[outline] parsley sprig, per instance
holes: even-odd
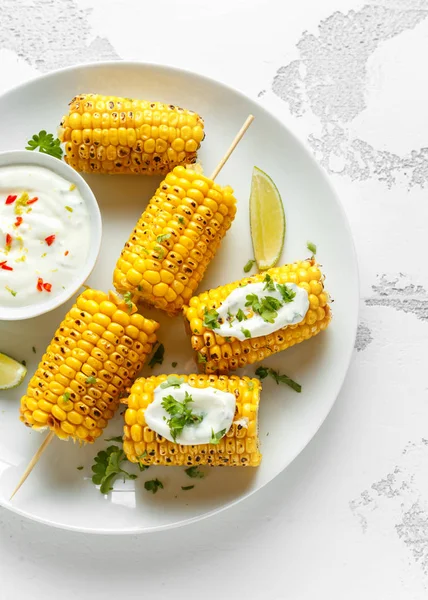
[[[102,494],[106,494],[113,489],[112,484],[118,475],[121,475],[125,478],[133,480],[137,478],[137,475],[129,473],[120,467],[126,459],[125,454],[123,450],[117,446],[112,445],[105,450],[101,450],[94,459],[94,463],[92,467],[93,476],[92,477],[92,482],[96,485],[100,485],[100,491]]]
[[[209,311],[206,307],[204,313],[203,325],[207,328],[210,329],[215,329],[219,327],[219,313],[214,309],[210,309]]]
[[[211,438],[209,443],[212,444],[218,444],[223,436],[225,435],[226,431],[226,429],[224,429],[220,431],[216,433],[215,434],[213,430],[211,430]]]
[[[185,472],[188,477],[193,478],[203,478],[205,477],[205,473],[199,470],[198,466],[195,465],[185,469]]]
[[[290,387],[297,392],[300,393],[303,387],[285,374],[281,374],[273,369],[261,366],[255,371],[256,376],[262,380],[269,376],[275,380],[277,384],[284,383]]]
[[[129,313],[131,313],[133,309],[132,294],[132,292],[128,291],[124,293],[123,298],[126,305],[128,309]]]
[[[243,271],[246,273],[248,273],[252,268],[256,261],[254,259],[250,259],[245,265],[243,268]]]
[[[153,494],[157,493],[158,489],[163,489],[164,487],[161,481],[156,478],[157,479],[146,481],[144,484],[144,486],[147,491],[151,491]]]
[[[203,416],[194,414],[190,406],[189,405],[194,402],[192,397],[186,390],[185,396],[183,401],[179,401],[171,395],[169,395],[163,398],[161,405],[164,409],[171,417],[168,419],[164,417],[170,430],[171,435],[174,441],[176,441],[177,436],[181,433],[186,425],[195,425],[199,423],[203,420]]]
[[[163,362],[165,349],[163,344],[161,342],[159,345],[152,356],[148,364],[152,369],[156,364],[157,364],[161,365]]]
[[[63,151],[60,145],[61,143],[58,138],[54,138],[53,134],[48,134],[45,130],[41,130],[38,134],[33,135],[31,139],[27,143],[26,150],[34,151],[38,148],[40,153],[48,154],[56,158],[61,159],[63,154]]]
[[[161,389],[165,389],[169,387],[179,388],[182,383],[183,385],[184,381],[185,380],[175,375],[171,375],[167,377],[167,379],[160,386]]]

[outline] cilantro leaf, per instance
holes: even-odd
[[[164,346],[161,342],[152,356],[148,364],[152,369],[156,364],[162,365],[163,361],[165,349]]]
[[[164,487],[161,481],[160,481],[156,478],[157,479],[146,481],[144,484],[144,486],[147,491],[151,491],[153,494],[157,493],[158,489],[163,489]]]
[[[281,295],[284,302],[284,303],[288,303],[292,301],[295,297],[296,296],[296,292],[288,287],[287,286],[286,284],[277,284],[277,288]]]
[[[131,312],[133,308],[132,295],[133,294],[129,291],[128,291],[124,293],[123,298],[125,303],[127,307],[129,312]]]
[[[242,328],[241,329],[242,332],[246,338],[251,338],[251,333],[248,329]]]
[[[63,154],[63,151],[60,144],[62,144],[58,138],[54,138],[53,134],[48,134],[45,130],[41,130],[39,134],[35,134],[27,143],[26,150],[35,151],[38,147],[39,152],[43,153],[48,154],[56,158],[61,159]]]
[[[215,434],[212,428],[211,433],[211,438],[209,443],[212,444],[218,444],[221,439],[225,434],[226,433],[226,429],[224,429],[216,433]]]
[[[166,381],[165,381],[160,385],[161,389],[165,389],[169,387],[173,387],[176,388],[180,387],[181,384],[184,383],[184,379],[181,378],[175,375],[171,375],[167,377]]]
[[[112,485],[115,478],[119,475],[131,480],[136,479],[137,476],[122,469],[121,465],[126,459],[124,451],[117,446],[111,445],[106,450],[102,450],[96,455],[92,469],[93,474],[92,481],[95,485],[100,485],[100,491],[102,494],[106,494],[113,489]]]
[[[156,246],[155,245],[154,250],[159,256],[159,259],[163,259],[165,255],[165,250],[160,246]]]
[[[176,368],[178,363],[176,362],[172,362],[171,365],[173,368]]]
[[[181,486],[181,488],[183,491],[187,491],[192,489],[196,486],[192,485],[188,485],[190,486]]]
[[[255,261],[254,259],[250,259],[246,264],[243,269],[244,272],[247,273],[250,271],[255,263]]]
[[[83,470],[84,467],[82,466],[78,466],[77,469],[77,470],[81,471],[79,470]]]
[[[112,436],[114,437],[106,438],[105,437],[105,441],[110,442],[123,443],[123,437],[121,436]]]
[[[207,328],[210,329],[215,329],[219,327],[219,323],[218,319],[219,317],[219,313],[214,309],[210,309],[209,311],[206,307],[204,313],[203,325]]]
[[[202,364],[207,362],[207,359],[201,352],[197,352],[197,360],[198,364]]]
[[[247,384],[248,389],[249,391],[253,391],[254,387],[254,383],[252,381],[248,381]]]
[[[205,477],[205,473],[199,470],[198,466],[192,466],[186,469],[185,468],[185,473],[191,478],[203,478]]]
[[[239,322],[242,322],[243,320],[247,320],[248,317],[245,314],[241,308],[237,311],[236,318]]]
[[[162,399],[161,405],[164,410],[172,416],[166,421],[173,439],[175,442],[177,437],[182,431],[186,425],[195,425],[199,423],[203,420],[204,416],[194,414],[188,404],[193,403],[192,396],[185,392],[185,396],[183,401],[179,401],[170,394]]]
[[[313,254],[311,255],[316,255],[317,250],[317,246],[313,243],[309,241],[307,243],[307,249]]]
[[[88,376],[86,379],[85,383],[88,384],[95,384],[96,382],[97,381],[95,376]]]
[[[68,402],[70,400],[70,396],[71,396],[70,392],[65,392],[63,395],[63,400],[64,402]]]
[[[275,380],[277,384],[284,383],[290,387],[297,392],[300,393],[302,389],[302,386],[286,375],[282,375],[273,369],[261,366],[256,369],[255,373],[257,377],[258,377],[262,380],[269,376]]]
[[[275,285],[270,275],[268,274],[266,274],[264,279],[265,287],[264,285],[264,290],[271,291],[275,291]]]
[[[167,234],[163,234],[156,237],[156,241],[159,243],[163,243],[163,242],[171,237],[171,234],[169,233],[165,233]]]
[[[184,217],[180,215],[179,217],[178,215],[178,221],[180,224],[184,224]]]

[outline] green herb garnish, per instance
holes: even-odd
[[[165,254],[165,253],[164,249],[160,246],[155,246],[154,248],[155,252],[156,252],[159,254],[159,258],[162,260]]]
[[[164,410],[172,416],[168,419],[165,419],[170,430],[171,436],[175,442],[177,437],[186,426],[199,424],[203,420],[204,416],[194,414],[189,406],[193,401],[192,395],[191,397],[186,390],[185,396],[183,401],[179,401],[171,395],[169,395],[163,398],[161,405]]]
[[[171,237],[171,234],[169,233],[165,233],[167,234],[163,234],[156,237],[156,241],[159,243],[163,243],[163,242]]]
[[[33,353],[36,353],[36,349],[34,345],[32,348]]]
[[[277,288],[281,295],[284,302],[284,303],[288,303],[292,301],[295,297],[296,296],[296,292],[288,287],[287,286],[286,284],[277,284]]]
[[[81,471],[79,470],[83,470],[84,467],[82,466],[78,466],[77,469],[77,470]]]
[[[95,384],[96,382],[97,381],[95,376],[89,376],[88,378],[87,376],[85,383],[88,384]]]
[[[215,309],[211,309],[209,310],[205,307],[203,323],[206,328],[211,329],[215,329],[219,327],[219,323],[218,318],[219,318],[219,314]]]
[[[73,208],[72,208],[69,206],[65,206],[65,208],[68,212],[72,213],[73,212]]]
[[[24,360],[22,360],[21,363],[25,368],[26,366],[26,361]]]
[[[186,469],[185,468],[185,473],[191,478],[200,478],[200,479],[205,477],[205,473],[199,470],[198,466],[192,466]]]
[[[61,159],[63,154],[63,151],[60,144],[62,144],[58,138],[54,138],[53,134],[48,134],[45,130],[41,130],[38,135],[36,133],[27,143],[26,150],[34,151],[38,148],[40,153],[48,154],[56,158]]]
[[[254,259],[250,259],[246,264],[243,269],[244,272],[247,273],[250,271],[255,263],[255,261]]]
[[[297,392],[300,393],[302,389],[302,386],[290,378],[286,375],[281,375],[276,371],[270,368],[265,368],[267,367],[259,366],[255,372],[256,375],[262,380],[269,376],[273,378],[277,384],[284,383],[290,387]]]
[[[251,391],[253,391],[254,387],[254,383],[251,381],[250,380],[247,384],[248,389]]]
[[[209,443],[212,444],[218,444],[221,439],[225,434],[226,433],[226,429],[224,429],[220,431],[216,433],[215,434],[213,430],[211,430],[211,438]]]
[[[236,318],[239,322],[242,322],[243,320],[247,320],[248,318],[245,314],[241,308],[237,311]]]
[[[313,254],[311,255],[316,255],[317,250],[317,246],[313,243],[309,241],[307,243],[307,249]]]
[[[171,365],[173,368],[176,368],[178,363],[176,362],[172,362]]]
[[[198,364],[202,364],[207,362],[207,359],[201,352],[197,352],[197,360]]]
[[[160,481],[156,478],[157,479],[146,481],[144,484],[144,486],[147,491],[151,491],[153,494],[157,493],[158,489],[163,489],[164,487],[161,481]]]
[[[129,312],[131,312],[133,308],[132,295],[133,294],[129,291],[128,291],[124,293],[123,298],[125,303],[127,307]]]
[[[242,332],[246,338],[251,338],[251,333],[248,329],[242,328],[241,329]]]
[[[184,217],[182,216],[178,216],[178,221],[180,224],[184,224]]]
[[[175,375],[171,375],[167,377],[166,381],[165,381],[160,385],[161,389],[165,389],[170,387],[179,388],[182,383],[183,385],[184,381],[185,380]]]
[[[92,482],[96,485],[100,485],[100,491],[102,494],[106,494],[114,488],[110,486],[118,475],[123,475],[123,477],[133,480],[137,478],[137,475],[131,474],[121,468],[121,464],[126,460],[125,454],[123,450],[117,446],[112,445],[105,450],[99,451],[94,460],[94,464],[92,467],[93,476],[92,477]]]
[[[14,298],[17,294],[17,292],[9,287],[9,286],[6,285],[5,288]]]
[[[123,442],[123,437],[121,436],[112,436],[114,437],[106,438],[105,437],[105,441],[110,442],[124,443]]]
[[[267,296],[260,300],[256,294],[250,294],[246,296],[246,307],[251,307],[254,312],[259,314],[265,322],[273,323],[278,315],[277,311],[282,305],[280,301],[275,298],[271,296]]]
[[[264,280],[264,282],[265,284],[263,289],[266,290],[271,291],[275,291],[275,286],[274,282],[269,274],[266,274]]]
[[[193,485],[189,485],[191,486],[181,486],[181,488],[183,491],[187,491],[192,489],[196,486]]]
[[[148,364],[148,365],[152,368],[157,364],[161,365],[163,362],[165,349],[163,344],[161,342],[152,356]]]
[[[68,402],[70,399],[70,394],[69,392],[65,392],[63,395],[63,400],[64,402]]]

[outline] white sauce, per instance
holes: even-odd
[[[252,338],[268,335],[287,326],[302,322],[309,308],[309,302],[306,290],[294,284],[287,284],[287,288],[291,289],[296,294],[293,300],[285,304],[277,310],[278,315],[272,323],[265,321],[259,314],[255,313],[246,320],[239,321],[234,317],[240,308],[247,316],[252,313],[251,309],[245,306],[247,294],[255,294],[261,300],[267,296],[273,297],[283,303],[280,292],[275,287],[275,291],[264,290],[265,282],[259,282],[236,288],[227,297],[217,311],[222,322],[215,332],[224,337],[234,337],[241,341],[248,339],[241,329],[249,330]],[[230,314],[234,316],[230,321],[226,321]]]
[[[44,302],[47,298],[58,294],[68,287],[85,263],[90,245],[90,222],[87,207],[77,188],[65,179],[44,167],[25,165],[0,167],[0,306],[25,306]],[[17,199],[10,204],[6,204],[7,197],[16,195]],[[6,235],[13,239],[9,250],[6,246]],[[44,287],[39,282],[42,292],[37,288],[39,277],[48,285]],[[6,270],[1,265],[4,261],[14,271]],[[56,236],[49,246],[46,240],[51,236]],[[25,198],[30,201],[30,205],[25,203]],[[38,198],[37,202],[31,202],[33,198]]]
[[[170,387],[163,389],[158,385],[154,390],[154,399],[145,411],[145,419],[148,426],[154,431],[170,441],[174,442],[167,421],[171,416],[162,406],[162,399],[171,394],[178,401],[182,402],[185,397],[185,392],[192,396],[193,402],[189,406],[193,414],[204,417],[200,423],[193,425],[186,425],[177,437],[175,443],[183,445],[193,445],[209,443],[214,431],[215,435],[225,429],[225,435],[230,428],[235,414],[236,399],[234,394],[211,387],[203,388],[196,388],[184,383],[177,387]]]

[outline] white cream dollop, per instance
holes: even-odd
[[[283,303],[282,296],[278,289],[270,291],[265,289],[265,282],[258,282],[235,288],[226,298],[217,310],[221,324],[214,331],[224,337],[234,337],[241,341],[248,339],[243,330],[247,330],[252,338],[268,335],[287,326],[302,322],[309,308],[309,301],[307,291],[293,283],[287,284],[287,288],[296,293],[291,302],[284,303],[277,311],[277,316],[273,323],[265,321],[259,314],[255,313],[245,320],[240,321],[235,317],[240,308],[246,315],[250,313],[250,308],[245,306],[247,295],[254,294],[261,300],[267,296],[273,297]]]
[[[145,411],[145,419],[148,426],[154,431],[170,441],[183,445],[195,445],[209,443],[213,435],[225,430],[224,436],[232,425],[236,404],[236,399],[234,394],[217,389],[213,387],[199,388],[192,387],[185,382],[176,387],[162,388],[160,384],[153,390],[154,398]],[[189,406],[193,414],[204,417],[200,423],[193,425],[186,425],[174,441],[167,423],[171,416],[162,406],[162,402],[165,397],[171,395],[179,402],[183,402],[186,392],[192,397],[193,401]]]

